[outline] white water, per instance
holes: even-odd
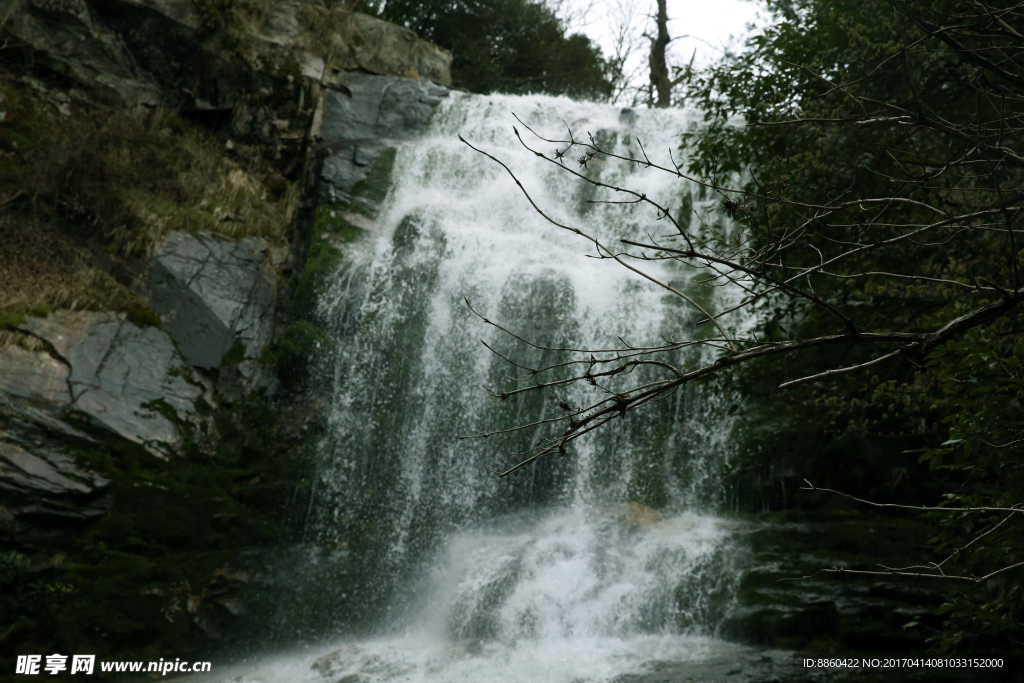
[[[623,199],[622,195],[594,194],[562,169],[522,149],[511,128],[550,159],[558,146],[533,139],[510,112],[549,137],[564,138],[567,124],[579,140],[589,135],[621,152],[638,152],[637,136],[652,159],[666,166],[690,120],[680,111],[636,111],[541,97],[464,97],[441,106],[426,137],[399,149],[392,193],[379,219],[380,234],[322,299],[323,317],[361,321],[344,329],[329,438],[325,442],[306,539],[318,549],[317,598],[334,633],[314,649],[261,663],[240,673],[242,681],[412,681],[603,682],[661,660],[694,661],[729,649],[712,636],[731,602],[734,553],[727,523],[713,516],[724,431],[715,420],[715,397],[693,389],[621,422],[621,428],[576,442],[564,459],[555,457],[503,480],[487,471],[514,463],[508,453],[550,433],[538,428],[517,436],[461,441],[456,437],[555,416],[560,398],[574,405],[587,401],[586,386],[548,392],[539,399],[499,403],[480,387],[506,389],[506,376],[519,373],[480,344],[480,339],[527,366],[555,360],[484,324],[466,308],[464,297],[483,315],[538,343],[602,349],[620,346],[617,336],[642,347],[693,336],[696,311],[611,261],[586,257],[595,251],[585,240],[543,221],[504,169],[458,141],[457,134],[509,164],[533,200],[557,221],[584,228],[611,246],[623,237],[645,240],[671,232],[652,208],[583,204],[584,199]],[[677,178],[623,162],[595,159],[586,171],[611,184],[636,188],[672,207],[709,202]],[[687,272],[649,263],[651,273],[708,301]],[[354,625],[377,636],[356,639],[344,633]],[[576,150],[566,155],[565,167],[579,170]],[[413,215],[416,228],[399,227]]]

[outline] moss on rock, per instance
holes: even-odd
[[[919,618],[928,621],[945,588],[935,582],[924,585],[904,577],[886,581],[876,576],[820,572],[832,568],[877,571],[883,566],[910,566],[927,562],[919,544],[928,527],[917,520],[891,515],[870,515],[847,510],[806,511],[788,510],[748,516],[758,526],[747,536],[749,549],[753,554],[752,567],[741,574],[737,595],[739,608],[723,622],[719,633],[728,639],[776,648],[801,649],[817,652],[922,652],[928,647],[925,631],[904,629],[904,625]]]
[[[352,191],[353,196],[363,198],[379,204],[383,202],[390,188],[395,163],[397,156],[397,148],[389,147],[382,152],[372,165],[365,178],[354,185]]]
[[[281,340],[274,349],[267,354],[265,360],[273,366],[279,379],[287,390],[292,391],[299,389],[309,377],[310,364],[317,359],[324,359],[329,363],[336,353],[336,345],[333,339],[317,326],[305,320],[298,320],[288,326]]]
[[[368,211],[363,205],[347,202],[337,202],[320,206],[316,210],[307,258],[292,303],[292,314],[295,319],[317,322],[316,303],[320,293],[330,277],[338,272],[345,260],[345,247],[360,240],[368,234],[364,227]]]

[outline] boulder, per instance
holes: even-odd
[[[351,73],[342,76],[333,82],[326,96],[321,136],[325,146],[335,146],[346,141],[375,139],[409,139],[421,132],[428,122],[435,106],[449,96],[449,90],[428,80]],[[363,166],[373,162],[365,159]]]
[[[77,466],[72,457],[48,445],[54,444],[52,435],[36,423],[22,418],[0,396],[0,494],[0,543],[39,544],[59,537],[86,521],[104,514],[110,503],[103,493],[110,483],[104,477]]]
[[[450,69],[452,56],[448,51],[418,38],[413,31],[369,15],[337,9],[329,10],[307,0],[283,0],[274,7],[273,13],[262,27],[254,32],[252,38],[262,44],[255,46],[263,63],[283,63],[296,58],[315,80],[345,72],[355,72],[426,79],[445,84],[451,84]],[[305,22],[320,20],[332,24],[335,29],[329,41],[319,45],[309,40],[308,31],[299,16],[304,10],[313,12],[312,16],[307,15]],[[332,68],[325,69],[328,60]]]
[[[46,412],[62,419],[70,413],[110,435],[127,439],[163,456],[176,452],[184,439],[179,426],[196,416],[195,401],[207,391],[201,384],[186,381],[187,366],[167,333],[152,327],[139,328],[126,320],[123,314],[84,312],[61,312],[44,319],[30,318],[23,325],[24,330],[47,344],[48,350],[34,352],[35,359],[29,361],[17,346],[0,349],[0,390],[13,398],[22,398],[43,406]]]
[[[110,481],[75,463],[74,450],[101,448],[104,441],[123,439],[142,446],[161,458],[177,453],[199,418],[195,403],[211,389],[187,378],[187,366],[168,334],[153,327],[140,328],[127,321],[122,313],[62,312],[44,319],[30,318],[21,325],[23,345],[6,344],[0,350],[0,541],[39,545],[64,536],[83,522],[103,514],[110,504],[104,493]]]
[[[236,361],[255,360],[272,337],[275,295],[274,271],[270,261],[270,251],[265,241],[251,237],[236,241],[205,233],[194,236],[180,231],[171,233],[153,258],[148,275],[149,305],[162,316],[164,329],[171,335],[187,361],[196,367],[208,369],[220,368],[226,353],[238,343],[243,353]]]

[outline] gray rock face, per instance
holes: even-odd
[[[109,503],[103,493],[109,482],[105,478],[76,466],[72,457],[63,452],[62,440],[87,442],[90,437],[77,431],[25,400],[0,394],[0,542],[43,542],[63,535],[83,522],[103,514]],[[0,359],[0,363],[11,360],[4,354]]]
[[[450,67],[452,56],[447,51],[418,38],[414,32],[368,15],[353,13],[342,38],[347,48],[346,68],[351,71],[360,69],[373,74],[392,75],[424,79],[447,84],[451,84]]]
[[[98,23],[91,8],[84,0],[29,0],[11,15],[6,30],[19,41],[30,47],[38,56],[40,62],[61,75],[116,102],[129,106],[158,104],[162,101],[160,88],[145,74],[139,70],[119,35]]]
[[[353,73],[344,75],[332,85],[326,96],[324,116],[321,134],[324,144],[328,146],[351,140],[362,140],[374,138],[401,139],[411,138],[427,124],[435,106],[449,95],[449,90],[430,81]]]
[[[27,319],[21,329],[30,337],[41,341],[47,349],[35,351],[13,345],[0,348],[0,540],[35,543],[65,535],[81,522],[102,514],[109,503],[102,494],[109,482],[101,476],[76,466],[71,448],[95,446],[100,437],[127,439],[164,458],[174,453],[182,446],[184,425],[199,420],[194,403],[210,389],[184,379],[186,364],[166,332],[153,328],[140,328],[114,313],[63,312],[44,319]]]
[[[11,346],[0,351],[0,392],[44,406],[49,413],[62,419],[71,411],[87,420],[92,426],[146,447],[156,454],[169,455],[181,445],[182,436],[175,422],[184,422],[195,416],[194,402],[206,392],[202,386],[188,382],[182,375],[186,364],[166,332],[150,327],[139,328],[115,313],[63,312],[44,319],[28,319],[23,328],[50,345],[51,352],[33,352],[33,360],[26,359],[24,350]]]
[[[449,96],[449,90],[430,81],[352,73],[343,75],[326,93],[321,135],[324,147],[328,152],[322,167],[322,180],[326,183],[325,192],[329,201],[352,190],[353,186],[364,178],[381,153],[396,142],[413,138],[426,127],[435,106]]]
[[[38,62],[83,88],[127,106],[179,103],[201,109],[229,109],[248,95],[262,92],[284,73],[292,74],[294,64],[302,65],[301,74],[318,81],[336,72],[360,70],[371,73],[429,79],[450,84],[450,53],[417,38],[412,31],[366,15],[355,13],[345,14],[331,45],[307,45],[308,27],[298,18],[307,5],[321,6],[309,0],[289,0],[277,3],[264,25],[247,27],[244,50],[225,49],[216,35],[203,27],[203,18],[195,3],[183,0],[28,0],[15,5],[2,30],[33,51]],[[334,65],[325,74],[325,59]]]
[[[228,240],[206,233],[194,237],[186,233],[171,233],[152,261],[149,277],[150,306],[161,315],[164,327],[179,346],[183,355],[193,366],[210,369],[219,367],[228,351],[237,343],[243,344],[245,359],[254,359],[272,338],[275,291],[273,271],[269,262],[269,249],[263,240],[249,238],[237,241]]]

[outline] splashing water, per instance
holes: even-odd
[[[458,141],[457,134],[508,164],[536,204],[556,221],[585,230],[612,246],[620,239],[662,239],[672,228],[651,207],[587,202],[627,198],[580,183],[565,168],[642,191],[683,217],[717,200],[679,178],[632,163],[596,158],[583,169],[568,151],[562,165],[549,161],[567,146],[534,140],[513,117],[551,138],[592,136],[601,147],[670,165],[669,150],[678,162],[679,135],[694,124],[683,111],[632,111],[547,97],[460,96],[438,108],[427,135],[398,149],[391,192],[376,222],[379,235],[351,253],[333,288],[322,296],[319,314],[335,324],[341,347],[328,435],[324,440],[307,529],[306,602],[293,609],[313,615],[308,633],[341,642],[263,663],[240,681],[542,681],[553,683],[609,680],[656,660],[695,660],[732,647],[712,637],[732,600],[735,555],[728,523],[712,515],[720,495],[717,473],[725,446],[714,394],[691,387],[597,435],[576,440],[565,457],[551,456],[507,479],[490,473],[515,462],[514,453],[551,433],[542,426],[480,440],[457,438],[558,416],[557,402],[583,405],[587,387],[572,386],[495,401],[480,387],[507,388],[509,376],[525,375],[479,343],[531,369],[567,359],[522,343],[478,319],[466,305],[537,345],[606,349],[628,343],[646,347],[699,334],[697,310],[611,261],[596,259],[592,244],[543,220],[503,168]],[[706,304],[714,297],[677,265],[648,263],[648,270]],[[523,148],[512,125],[546,160]],[[686,366],[688,357],[680,352],[672,360]]]

